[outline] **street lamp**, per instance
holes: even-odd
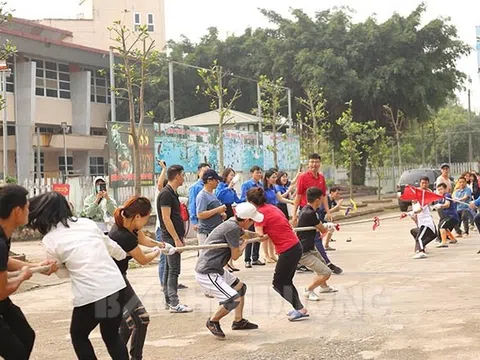
[[[6,60],[0,60],[0,71],[2,75],[2,97],[4,102],[3,105],[3,139],[2,137],[3,143],[3,181],[5,182],[7,177],[8,169],[8,136],[7,113],[7,76],[10,76],[11,71],[8,67]]]
[[[63,131],[63,136],[64,154],[64,158],[65,174],[65,178],[64,182],[66,183],[67,176],[68,172],[67,150],[66,141],[66,134],[69,129],[69,128],[66,122],[62,122],[61,125],[61,127]]]

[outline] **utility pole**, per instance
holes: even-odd
[[[170,115],[170,123],[174,123],[175,119],[175,115],[174,92],[174,78],[173,67],[173,63],[171,60],[169,63],[169,95]]]
[[[291,90],[289,87],[287,90],[288,109],[288,121],[290,134],[291,134],[293,122],[292,117],[292,103],[291,99],[292,95]]]
[[[113,49],[114,48],[110,47],[109,55],[110,79],[110,83],[111,111],[111,120],[112,122],[116,122],[116,97],[114,89],[115,89],[115,61]]]
[[[470,168],[472,167],[473,155],[472,143],[472,139],[471,112],[471,91],[472,90],[468,89],[468,137],[468,141],[469,151],[468,156],[469,166]]]

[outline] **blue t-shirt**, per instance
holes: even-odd
[[[215,194],[218,199],[222,204],[226,205],[230,205],[234,203],[239,203],[241,202],[237,195],[235,189],[231,188],[224,182],[220,182],[216,189]]]
[[[278,194],[279,191],[282,195],[288,191],[288,186],[278,185],[279,184],[275,185],[275,190]]]
[[[468,203],[471,201],[472,196],[472,192],[470,188],[468,187],[463,188],[465,189],[460,189],[456,190],[454,194],[454,198],[460,199],[465,197],[467,195],[467,199],[461,201]],[[456,203],[457,209],[458,211],[462,210],[466,210],[470,207],[468,205],[460,203]]]
[[[444,217],[452,218],[458,220],[457,205],[458,204],[451,200],[448,200],[450,202],[450,206],[447,208],[443,208],[442,210]],[[451,194],[449,193],[444,193],[444,198],[438,201],[439,204],[445,204],[447,200],[446,197],[447,198],[452,198]]]
[[[276,191],[274,187],[273,186],[265,189],[265,195],[267,202],[267,204],[276,205],[278,204],[278,201],[276,195]]]
[[[246,195],[249,189],[256,187],[263,187],[263,184],[260,182],[257,183],[255,180],[251,179],[242,184],[241,190],[241,194],[240,201],[242,202],[246,202]]]
[[[214,209],[222,205],[215,195],[205,190],[201,190],[196,199],[196,214],[206,211]],[[216,214],[211,217],[207,219],[198,219],[198,232],[206,235],[210,234],[217,226],[221,224],[223,219],[220,214]]]
[[[201,178],[190,187],[189,192],[188,208],[190,217],[190,220],[191,224],[196,225],[198,222],[196,207],[196,199],[198,195],[203,188],[205,186]]]

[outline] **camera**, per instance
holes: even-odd
[[[104,182],[103,184],[99,184],[99,191],[106,191],[107,189],[106,185]]]

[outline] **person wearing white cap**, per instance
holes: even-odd
[[[220,305],[216,312],[207,320],[206,327],[217,337],[224,339],[225,335],[220,326],[220,320],[234,310],[234,320],[232,324],[232,330],[250,330],[257,329],[258,325],[254,324],[243,318],[244,298],[247,286],[236,277],[224,269],[230,259],[237,260],[242,254],[246,246],[246,241],[241,242],[241,239],[252,238],[256,234],[244,232],[255,222],[263,222],[263,215],[258,212],[255,206],[249,203],[242,203],[236,206],[236,215],[218,226],[211,232],[205,241],[204,245],[223,244],[229,244],[228,248],[201,250],[195,269],[196,279],[202,289],[218,299]]]

